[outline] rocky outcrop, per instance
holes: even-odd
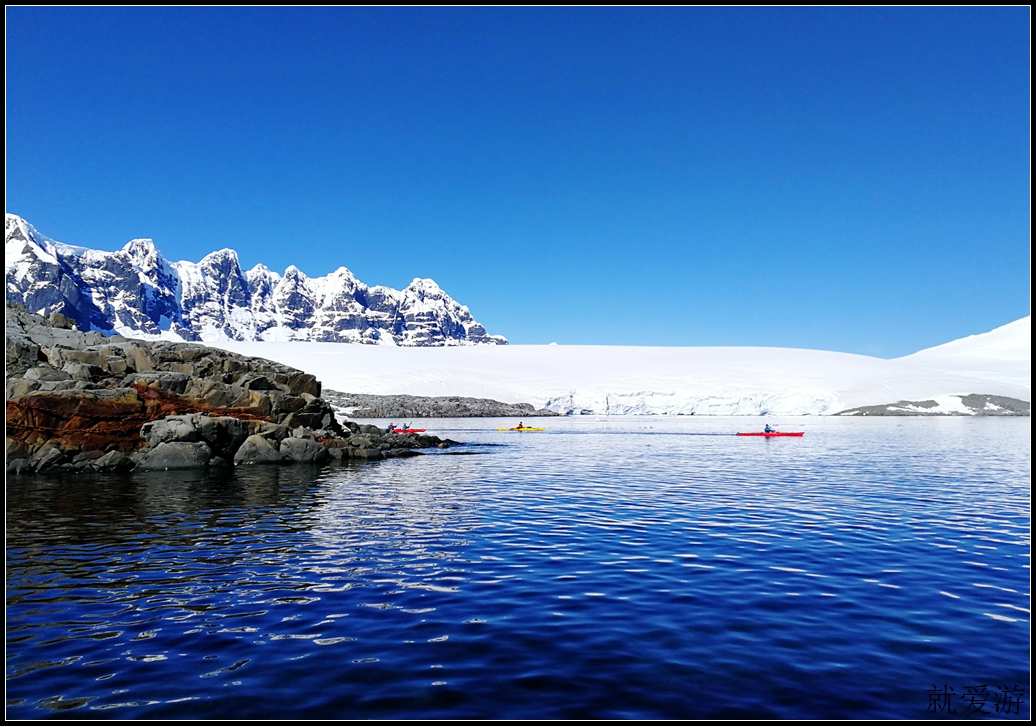
[[[1007,397],[986,394],[948,395],[947,400],[899,401],[894,403],[853,408],[834,414],[840,416],[1031,416],[1031,403],[1023,400]]]
[[[16,472],[38,471],[57,467],[110,471],[132,468],[167,469],[259,463],[323,463],[331,459],[372,459],[409,454],[412,449],[443,444],[438,438],[388,434],[352,422],[340,424],[331,405],[321,397],[321,384],[312,375],[268,360],[247,357],[196,344],[142,341],[78,331],[71,320],[56,312],[45,318],[8,303],[6,307],[6,404],[7,471]]]
[[[544,409],[535,409],[533,405],[526,403],[509,404],[489,399],[451,396],[429,397],[402,395],[387,395],[353,394],[327,390],[322,395],[341,415],[357,418],[457,418],[480,417],[528,417],[557,416],[561,414]]]
[[[167,262],[150,239],[135,239],[113,253],[63,245],[40,234],[25,220],[9,213],[6,217],[6,299],[47,315],[54,311],[70,317],[80,329],[135,336],[149,335],[188,341],[263,340],[295,340],[423,346],[507,344],[505,337],[489,335],[465,307],[456,302],[430,279],[415,278],[403,291],[363,284],[344,266],[324,277],[310,278],[291,265],[282,276],[261,265],[243,272],[236,252],[227,248],[209,254],[198,262]]]

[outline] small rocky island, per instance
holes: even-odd
[[[960,402],[947,411],[935,400],[910,401],[904,400],[893,403],[859,407],[839,412],[833,415],[842,416],[993,416],[999,417],[1008,416],[1031,417],[1031,402],[1003,396],[975,393],[964,395],[951,395],[949,399],[955,399]]]
[[[431,397],[407,395],[383,395],[346,393],[325,389],[323,396],[339,413],[356,418],[447,418],[500,417],[543,417],[560,416],[555,412],[544,409],[536,409],[532,404],[524,403],[509,404],[490,399],[455,396],[443,396]]]
[[[198,344],[139,340],[78,331],[72,321],[57,312],[43,318],[9,302],[6,306],[6,472],[29,473],[55,469],[102,471],[146,470],[290,463],[322,464],[335,460],[373,460],[418,454],[415,449],[431,447],[447,448],[453,442],[432,436],[388,433],[374,426],[339,422],[331,405],[321,397],[321,383],[308,373],[267,360],[243,356]]]

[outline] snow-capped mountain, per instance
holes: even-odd
[[[508,343],[502,336],[489,335],[466,308],[455,301],[432,280],[417,278],[402,291],[382,286],[368,287],[343,266],[323,277],[310,278],[292,265],[281,276],[260,264],[243,272],[235,250],[225,249],[211,253],[198,262],[167,262],[150,239],[134,239],[117,252],[105,252],[62,244],[44,236],[22,218],[7,213],[5,236],[6,298],[40,314],[59,312],[73,319],[81,330],[96,330],[128,336],[207,341],[310,341],[364,343],[410,346],[442,346]]]

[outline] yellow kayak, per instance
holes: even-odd
[[[521,428],[498,428],[499,431],[544,431],[547,429],[544,427],[525,427]]]

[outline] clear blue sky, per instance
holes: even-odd
[[[517,343],[603,343],[649,345],[760,345],[817,348],[892,357],[996,327],[1030,313],[1030,12],[1029,8],[725,8],[151,9],[7,8],[6,208],[59,241],[112,251],[133,237],[152,237],[167,258],[196,260],[219,247],[236,248],[243,262],[322,275],[344,264],[366,283],[403,287],[415,276],[433,278],[491,330]]]

